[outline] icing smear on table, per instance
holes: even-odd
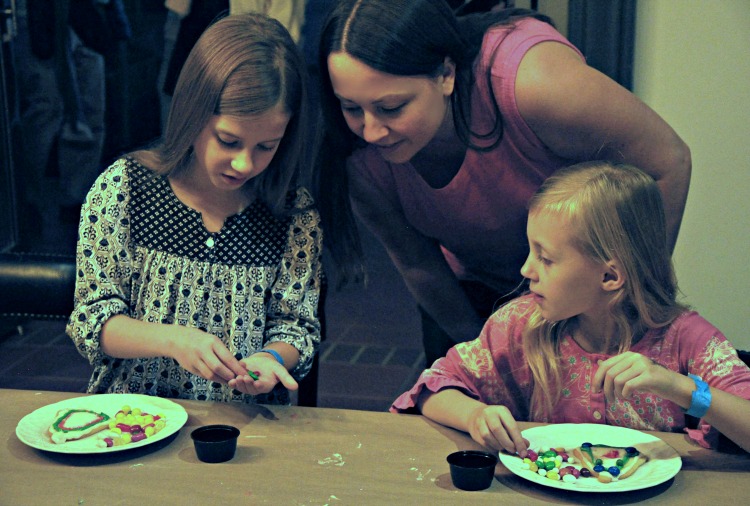
[[[323,465],[332,465],[340,467],[346,464],[343,457],[340,453],[334,453],[331,457],[327,457],[318,461],[318,464]]]

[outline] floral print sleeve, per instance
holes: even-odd
[[[679,358],[681,370],[699,377],[713,387],[750,401],[750,369],[739,357],[735,349],[721,332],[695,312],[689,312],[678,319],[670,330],[669,336],[679,340]],[[703,447],[715,447],[718,443],[718,431],[700,419],[697,429],[686,429],[691,438]]]
[[[74,308],[67,326],[67,332],[81,353],[93,365],[99,364],[105,358],[98,341],[103,324],[111,317],[118,314],[128,314],[129,310],[132,251],[129,247],[130,231],[128,209],[129,181],[123,160],[120,160],[98,177],[82,208],[76,256],[77,271],[74,298]]]
[[[521,347],[521,334],[533,306],[529,299],[517,299],[497,311],[488,321],[477,339],[454,346],[445,357],[438,360],[428,369],[423,372],[414,387],[395,400],[389,411],[406,413],[416,411],[418,399],[424,388],[434,393],[447,388],[457,388],[467,395],[485,403],[506,406],[516,419],[524,420],[528,418],[529,380],[530,376]]]
[[[319,214],[312,207],[312,198],[307,190],[299,188],[294,201],[294,211],[289,229],[288,244],[283,256],[280,273],[273,287],[267,318],[266,342],[285,342],[295,347],[300,353],[298,365],[290,371],[295,378],[300,379],[308,373],[312,365],[313,358],[320,344],[320,326],[318,315],[320,288],[322,277],[321,255],[322,251],[322,237]]]

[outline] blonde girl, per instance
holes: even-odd
[[[590,161],[560,171],[548,179],[530,200],[527,231],[530,253],[520,272],[529,280],[529,293],[505,305],[491,317],[477,340],[457,345],[420,376],[416,385],[393,403],[392,412],[417,410],[440,423],[468,432],[479,444],[525,455],[527,447],[515,421],[519,420],[558,423],[603,423],[641,430],[680,431],[687,429],[687,414],[700,419],[698,430],[688,431],[701,445],[712,445],[717,430],[745,449],[750,449],[750,371],[721,332],[675,299],[678,291],[672,268],[660,193],[653,179],[635,167]]]

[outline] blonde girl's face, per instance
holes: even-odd
[[[435,78],[403,76],[398,76],[377,71],[344,52],[332,52],[328,58],[328,68],[333,90],[340,101],[342,114],[352,132],[377,148],[383,158],[392,163],[405,163],[429,143],[438,131],[445,117],[454,83],[454,69],[452,64],[446,64],[446,73]]]
[[[278,149],[291,117],[280,105],[258,115],[243,117],[236,117],[224,115],[213,115],[194,142],[195,168],[207,184],[220,191],[232,191],[240,189],[245,183],[265,171]]]
[[[527,233],[530,249],[529,255],[521,270],[522,275],[529,280],[529,286],[543,317],[549,321],[559,321],[579,315],[584,315],[594,321],[603,321],[607,312],[607,304],[610,292],[604,288],[609,269],[605,263],[595,261],[582,253],[573,244],[571,238],[575,237],[575,232],[569,223],[557,215],[544,212],[534,212],[529,215],[527,226]]]

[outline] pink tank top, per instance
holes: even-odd
[[[373,147],[366,147],[352,155],[350,177],[364,179],[382,189],[384,196],[403,209],[407,221],[423,234],[439,241],[446,259],[459,279],[480,281],[501,292],[511,291],[522,279],[519,271],[528,253],[526,234],[527,200],[546,178],[557,169],[572,162],[556,156],[546,148],[521,117],[515,102],[515,79],[521,59],[533,45],[547,41],[557,41],[579,51],[550,25],[534,19],[526,19],[516,23],[516,28],[508,32],[508,27],[496,27],[486,33],[475,72],[475,87],[472,98],[472,131],[487,132],[493,125],[491,98],[487,90],[487,64],[492,64],[492,82],[495,98],[502,113],[504,130],[502,141],[490,152],[468,150],[460,170],[448,185],[437,189],[431,188],[408,163],[394,164],[385,161]]]

